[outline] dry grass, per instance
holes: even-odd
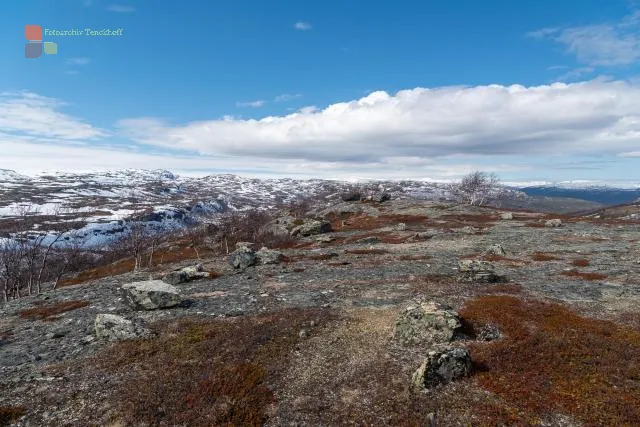
[[[590,265],[590,261],[587,259],[581,258],[583,259],[576,259],[571,262],[572,265],[578,267],[586,267]]]
[[[418,254],[414,255],[402,255],[398,257],[399,260],[406,261],[418,261],[429,260],[433,258],[431,255],[425,254]]]
[[[263,425],[270,415],[276,402],[274,391],[289,357],[300,338],[298,333],[301,328],[308,328],[311,321],[322,324],[332,318],[328,312],[317,309],[291,309],[262,315],[224,320],[203,321],[184,319],[158,326],[160,334],[158,339],[120,342],[86,362],[85,368],[96,370],[98,375],[123,378],[115,390],[111,390],[111,401],[121,417],[120,422],[126,425],[182,425],[199,426],[222,425]]]
[[[607,275],[599,273],[593,272],[581,272],[577,270],[573,269],[574,270],[564,271],[560,273],[565,276],[579,278],[584,280],[593,281],[598,281],[607,278]]]
[[[537,423],[544,414],[567,414],[589,425],[640,425],[640,332],[605,321],[582,317],[563,306],[535,301],[525,301],[509,296],[484,296],[468,303],[460,313],[474,330],[488,323],[497,325],[505,335],[503,339],[488,343],[471,344],[476,367],[476,380],[479,385],[494,393],[519,410],[522,424]]]
[[[540,252],[536,252],[530,257],[535,261],[549,261],[560,260],[562,259],[552,254]]]
[[[88,301],[76,300],[66,301],[48,305],[41,305],[30,309],[26,309],[19,312],[21,317],[33,320],[57,320],[56,316],[60,314],[87,306],[90,304]]]

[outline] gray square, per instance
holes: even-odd
[[[39,58],[42,54],[42,42],[36,42],[34,43],[27,43],[25,46],[25,58]]]

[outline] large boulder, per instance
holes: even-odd
[[[151,280],[147,281],[136,282],[123,285],[122,288],[126,301],[135,308],[147,310],[152,310],[173,307],[180,304],[182,300],[179,290],[175,287],[160,280]]]
[[[510,212],[505,212],[500,214],[500,218],[503,220],[512,220],[513,218],[513,214]]]
[[[284,259],[284,255],[280,252],[275,250],[268,249],[267,247],[262,247],[256,254],[258,261],[262,264],[278,264]]]
[[[470,353],[467,349],[456,347],[430,351],[424,361],[412,377],[412,381],[414,385],[421,389],[428,389],[441,384],[445,384],[460,378],[468,376],[471,372],[472,366],[472,362]]]
[[[498,283],[506,281],[504,277],[496,274],[494,265],[487,261],[473,260],[461,260],[459,263],[459,276],[461,280],[473,282],[494,283]]]
[[[241,246],[229,255],[228,260],[229,264],[235,269],[239,269],[243,270],[258,263],[258,258],[255,252],[250,248],[245,246]]]
[[[130,320],[118,315],[110,314],[97,314],[94,325],[95,334],[98,339],[109,341],[113,341],[126,340],[151,337],[153,335],[147,327],[142,319],[138,319]]]
[[[405,345],[424,345],[429,346],[434,344],[450,342],[462,326],[458,313],[449,306],[432,301],[428,301],[407,307],[400,315],[396,321],[395,330],[395,338],[401,343]]]
[[[189,282],[195,280],[209,277],[209,273],[204,271],[202,264],[196,264],[198,265],[185,267],[171,272],[164,276],[162,279],[164,282],[172,285],[176,285]]]
[[[315,235],[320,234],[327,233],[332,231],[331,222],[324,220],[305,220],[302,224],[295,227],[291,230],[291,235],[294,236],[298,235],[307,236]]]
[[[551,219],[546,221],[545,224],[546,227],[560,227],[562,226],[562,222],[561,220],[556,218],[557,219]]]
[[[494,244],[494,245],[490,245],[486,250],[486,254],[493,255],[502,256],[506,255],[506,252],[501,244]]]

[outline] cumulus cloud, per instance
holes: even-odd
[[[29,92],[5,92],[0,94],[0,129],[7,133],[65,140],[95,139],[106,136],[107,132],[59,111],[65,104],[59,100],[42,96]]]
[[[264,106],[267,102],[263,100],[256,100],[254,101],[236,102],[236,106],[241,107],[245,107],[258,108]]]
[[[258,120],[229,118],[170,126],[158,121],[152,123],[120,122],[121,126],[140,143],[162,147],[180,148],[208,155],[258,156],[275,159],[297,158],[330,162],[376,162],[391,156],[432,158],[459,155],[512,155],[590,153],[616,154],[636,150],[640,143],[640,87],[629,82],[596,80],[571,84],[559,83],[532,87],[495,85],[471,87],[416,88],[392,94],[378,91],[356,100],[334,104],[322,109],[306,108],[285,116],[269,116]]]
[[[546,28],[527,33],[531,37],[550,40],[564,45],[567,52],[575,55],[580,62],[593,66],[617,66],[633,64],[640,59],[640,12],[636,12],[618,22],[562,28]]]
[[[312,25],[310,23],[301,21],[299,21],[294,24],[294,28],[297,30],[303,31],[307,31],[312,29]]]

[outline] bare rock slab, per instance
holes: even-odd
[[[130,320],[118,315],[110,314],[97,314],[94,325],[95,334],[98,339],[109,341],[113,341],[126,340],[151,337],[152,334],[141,319]]]
[[[412,377],[412,381],[415,386],[421,389],[429,389],[441,384],[446,384],[460,378],[466,377],[470,375],[472,367],[472,361],[470,353],[466,348],[455,348],[430,351],[424,361]]]
[[[284,258],[284,256],[281,252],[267,248],[268,247],[262,247],[256,254],[258,261],[262,264],[277,264],[281,262]]]
[[[303,224],[297,226],[291,230],[291,235],[294,236],[299,235],[304,236],[308,236],[322,234],[327,233],[332,231],[331,222],[324,220],[306,220]]]
[[[428,301],[415,305],[410,306],[403,312],[400,315],[396,321],[395,330],[395,338],[404,345],[423,345],[430,346],[434,344],[450,342],[454,337],[456,333],[462,325],[458,313],[449,306],[432,301]]]
[[[152,280],[148,281],[136,282],[123,285],[122,288],[125,298],[130,305],[138,309],[151,310],[167,308],[173,307],[178,305],[182,302],[182,298],[178,289],[172,285],[159,280]]]
[[[191,281],[209,277],[208,273],[204,271],[202,264],[196,264],[198,265],[185,267],[181,269],[173,271],[164,276],[162,279],[165,282],[172,285],[176,285],[189,282]]]

